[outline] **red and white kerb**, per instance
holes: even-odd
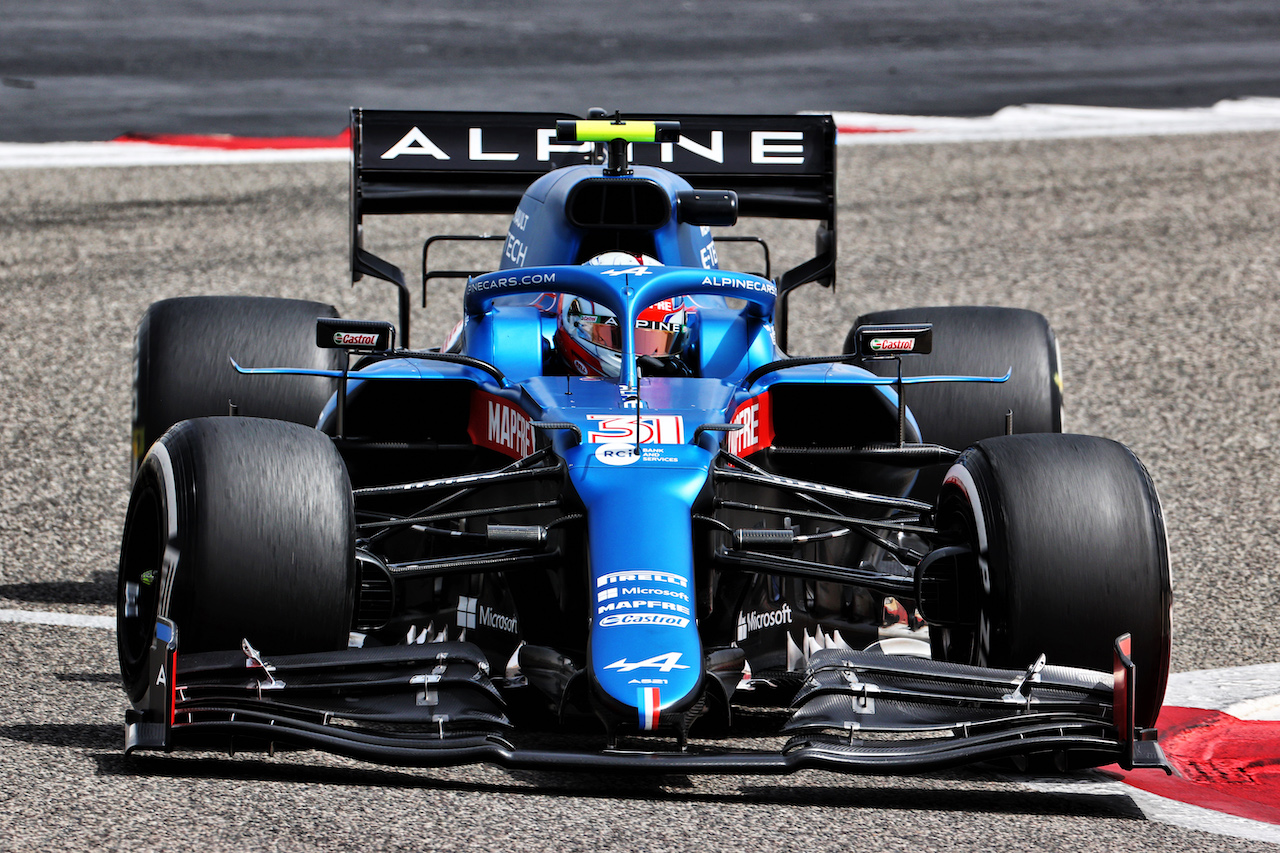
[[[640,687],[638,691],[638,707],[640,728],[644,731],[654,731],[659,725],[659,715],[660,695],[658,687]]]

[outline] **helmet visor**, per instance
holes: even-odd
[[[571,313],[570,318],[583,338],[593,344],[616,351],[620,351],[622,347],[621,331],[615,319],[611,316]]]
[[[663,319],[642,319],[637,320],[635,332],[636,351],[638,355],[670,355],[678,349],[686,327],[684,323]],[[582,313],[575,299],[568,312],[568,320],[583,340],[619,353],[622,348],[622,330],[613,314],[601,315]],[[684,318],[682,313],[667,316]]]
[[[677,348],[685,327],[682,323],[641,319],[637,321],[635,334],[636,344],[636,354],[641,355],[668,355],[674,352]]]

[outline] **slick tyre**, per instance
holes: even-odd
[[[1114,441],[1080,435],[1031,434],[989,438],[968,449],[948,471],[938,501],[938,528],[976,556],[977,627],[930,627],[935,658],[1009,669],[1025,669],[1043,653],[1048,663],[1111,672],[1113,643],[1119,635],[1130,633],[1136,672],[1135,724],[1153,727],[1164,696],[1171,655],[1171,580],[1165,529],[1159,499],[1146,469],[1128,448]]]
[[[351,490],[343,462],[327,436],[314,429],[282,421],[236,417],[187,420],[170,429],[148,452],[134,481],[125,524],[119,568],[117,630],[121,675],[130,698],[135,701],[147,690],[147,660],[159,615],[175,622],[181,653],[239,649],[243,638],[265,653],[282,654],[345,649],[352,623],[355,591],[354,514]]]
[[[845,342],[844,352],[856,351],[855,328],[868,324],[932,323],[934,343],[930,354],[905,356],[901,359],[903,376],[936,375],[1002,375],[1012,368],[1011,378],[1003,383],[945,383],[910,386],[906,391],[906,403],[916,419],[923,441],[961,450],[982,439],[1005,434],[1006,413],[1011,412],[1014,433],[1062,432],[1062,401],[1058,351],[1055,335],[1045,317],[1030,310],[981,306],[950,306],[889,310],[860,315]],[[947,465],[925,467],[918,480],[912,496],[927,500],[936,495]],[[864,360],[860,365],[883,377],[896,375],[897,366],[894,360]]]
[[[315,322],[318,317],[337,317],[336,308],[323,303],[299,300],[241,296],[199,296],[168,299],[150,305],[135,333],[132,438],[133,469],[135,473],[148,447],[172,425],[185,419],[226,415],[233,403],[241,416],[278,419],[313,426],[336,386],[334,380],[322,377],[286,376],[244,376],[235,371],[229,359],[234,357],[241,366],[340,369],[340,351],[315,346]]]

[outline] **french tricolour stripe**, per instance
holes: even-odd
[[[639,714],[640,728],[645,731],[651,731],[657,728],[659,721],[659,710],[660,698],[659,687],[640,687],[638,691],[638,699],[637,703]]]

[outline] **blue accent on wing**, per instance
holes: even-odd
[[[370,370],[351,372],[348,378],[354,382],[368,379],[377,380],[423,380],[455,378],[458,371],[473,373],[477,379],[493,381],[485,373],[462,365],[398,359],[402,367],[374,372]],[[1011,367],[1003,375],[995,376],[967,375],[938,375],[904,376],[901,380],[903,385],[970,382],[975,383],[1004,383],[1012,377]],[[230,356],[231,362],[237,372],[246,375],[297,375],[342,378],[342,371],[304,368],[274,367],[243,367]],[[871,374],[851,374],[839,376],[837,381],[843,384],[889,386],[897,384],[898,380],[893,377],[884,377]],[[768,385],[774,382],[761,379],[752,386]],[[418,369],[424,363],[441,369]]]
[[[486,372],[463,364],[425,359],[414,359],[409,357],[385,360],[362,370],[349,372],[348,379],[352,383],[368,380],[422,380],[470,378],[479,383],[493,384],[495,379]],[[312,376],[341,379],[344,373],[340,370],[284,367],[243,367],[233,357],[228,357],[237,372],[244,375],[289,375]]]
[[[830,383],[889,387],[896,385],[899,380],[895,377],[885,377],[867,373],[861,369],[837,374],[831,372],[832,364],[816,365],[822,369],[824,382]],[[1002,383],[1011,379],[1012,369],[1008,368],[1003,375],[995,376],[939,374],[935,375],[903,376],[900,381],[904,385],[943,383]],[[780,374],[792,381],[813,365],[784,369],[775,373],[767,374],[754,382],[750,387],[755,389],[778,383],[776,377]]]

